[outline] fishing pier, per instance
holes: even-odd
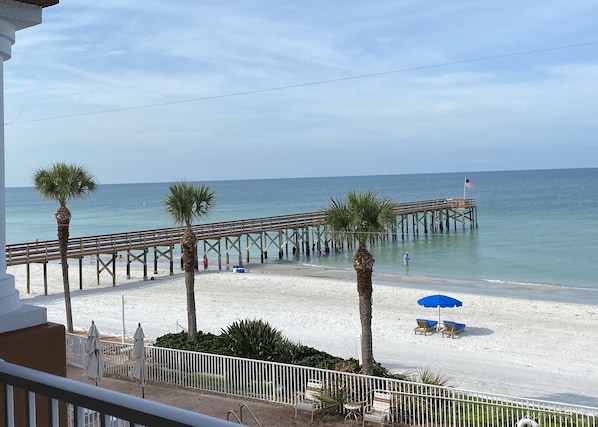
[[[243,266],[243,255],[249,264],[251,251],[259,251],[261,264],[267,259],[269,251],[274,248],[280,260],[289,253],[289,247],[293,256],[316,254],[344,246],[345,242],[338,239],[326,225],[324,211],[194,225],[192,228],[198,239],[198,253],[203,245],[203,254],[216,256],[218,269],[230,268],[232,256],[235,265]],[[83,261],[86,256],[96,260],[98,286],[103,272],[111,275],[115,286],[117,260],[126,262],[127,278],[130,278],[131,263],[140,262],[143,267],[143,279],[148,280],[148,254],[153,250],[153,272],[158,275],[158,263],[161,258],[168,260],[170,275],[174,274],[175,249],[185,231],[185,227],[176,227],[73,238],[69,239],[67,251],[69,259],[77,259],[79,264],[79,288],[83,289]],[[396,206],[396,224],[379,238],[383,239],[406,239],[409,235],[430,234],[454,230],[477,227],[477,209],[474,198],[449,198],[401,203]],[[47,295],[47,263],[61,260],[58,239],[6,245],[6,266],[27,265],[27,292],[30,292],[30,264],[43,264],[44,291]],[[353,242],[346,242],[349,247]]]

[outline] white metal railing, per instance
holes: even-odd
[[[329,390],[340,390],[348,400],[368,400],[374,390],[384,390],[392,393],[394,397],[392,420],[408,425],[443,425],[477,427],[494,426],[498,427],[515,426],[521,418],[530,417],[544,426],[598,427],[598,408],[491,394],[391,379],[285,364],[148,346],[146,350],[148,381],[153,383],[177,386],[226,395],[294,406],[297,392],[303,391],[308,379],[321,380]],[[129,355],[133,345],[103,341],[103,350],[106,373],[114,376],[126,378],[133,364]],[[85,337],[67,333],[67,364],[84,367],[84,349]]]

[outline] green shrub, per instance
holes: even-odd
[[[343,365],[347,360],[333,356],[327,353],[305,345],[297,344],[294,356],[295,356],[291,362],[292,363],[297,365],[314,367],[318,368],[335,370],[339,366]]]
[[[290,363],[293,359],[293,353],[296,346],[283,336],[281,332],[274,328],[267,322],[260,320],[243,320],[232,323],[222,334],[220,342],[222,351],[231,356],[262,360]]]
[[[184,332],[167,334],[157,338],[154,346],[176,349],[270,361],[354,373],[358,373],[362,370],[359,361],[353,358],[344,359],[314,348],[290,341],[278,330],[265,321],[257,320],[244,320],[235,322],[219,335],[198,331],[198,342],[188,341],[188,334]],[[400,374],[393,374],[377,362],[374,362],[374,376],[416,381],[412,373]],[[424,376],[426,382],[434,375],[422,375],[421,381]]]
[[[204,333],[198,330],[198,342],[193,342],[188,339],[188,334],[184,331],[168,334],[158,337],[153,346],[159,347],[200,352],[220,354],[217,350],[221,345],[220,343],[221,337],[210,333]]]

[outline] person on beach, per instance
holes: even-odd
[[[406,252],[403,258],[404,264],[406,266],[410,265],[409,264],[409,258],[410,260],[408,252]]]
[[[208,263],[209,263],[207,255],[204,254],[203,258],[203,262],[204,270],[208,270]]]

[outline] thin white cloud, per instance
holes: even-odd
[[[142,8],[132,0],[93,2],[62,0],[59,5],[44,10],[44,24],[19,32],[11,60],[5,64],[6,180],[8,185],[29,185],[33,168],[52,161],[76,161],[87,165],[104,183],[178,180],[182,170],[196,171],[201,161],[201,174],[188,179],[214,179],[345,174],[392,173],[439,172],[477,165],[480,169],[597,166],[590,156],[564,154],[587,149],[598,129],[592,114],[598,105],[597,45],[461,63],[455,61],[596,41],[598,33],[592,18],[598,12],[593,2],[533,1],[393,2],[348,3],[343,1],[290,3],[255,0],[234,4],[224,3],[147,1]],[[407,71],[358,79],[235,96],[225,95],[389,71]],[[263,169],[248,166],[260,162],[260,156],[280,156],[303,166],[299,169],[268,161]],[[405,155],[412,160],[398,164]],[[34,120],[65,116],[54,120]]]

